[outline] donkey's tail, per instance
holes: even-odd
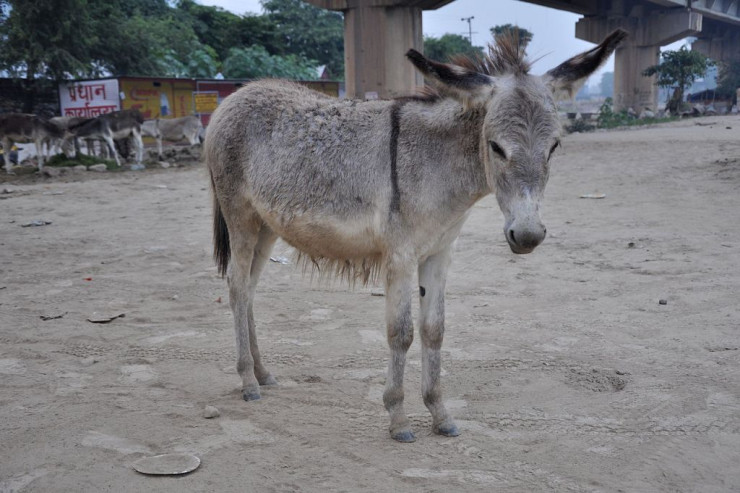
[[[215,192],[215,184],[211,175],[211,185],[213,200],[213,225],[214,259],[218,267],[218,271],[222,277],[226,275],[231,253],[230,248],[229,232]]]

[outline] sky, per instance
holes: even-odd
[[[490,28],[497,25],[514,24],[533,32],[533,39],[528,48],[528,54],[531,60],[537,60],[532,67],[532,74],[541,74],[575,55],[594,47],[593,44],[575,38],[575,25],[580,16],[571,13],[530,4],[516,0],[457,0],[439,9],[424,12],[422,24],[424,35],[438,37],[450,33],[468,36],[468,23],[460,19],[474,16],[471,22],[473,45],[484,46],[490,41]],[[259,0],[198,0],[201,4],[218,6],[238,14],[250,12],[257,14],[262,13]],[[613,71],[613,57],[589,80],[588,85],[598,85],[602,74],[607,71]]]

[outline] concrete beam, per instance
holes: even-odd
[[[343,11],[356,8],[365,7],[408,7],[419,8],[423,10],[434,10],[452,2],[454,0],[303,0],[315,6],[330,10]]]
[[[627,30],[630,34],[627,42],[640,46],[660,46],[669,44],[689,36],[700,34],[702,27],[702,15],[696,12],[687,10],[670,10],[653,12],[646,15],[633,16],[584,17],[576,23],[576,37],[597,44],[615,29],[620,28]]]
[[[724,35],[717,35],[699,38],[692,45],[692,50],[697,51],[716,61],[729,62],[740,61],[740,33],[739,31],[725,33]]]

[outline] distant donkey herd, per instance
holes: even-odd
[[[107,113],[94,118],[87,118],[64,116],[47,119],[32,114],[14,113],[0,114],[0,139],[4,153],[5,169],[8,174],[13,174],[10,152],[13,143],[35,143],[38,158],[38,169],[42,170],[46,160],[50,155],[62,152],[70,158],[74,157],[80,150],[80,141],[84,141],[89,155],[95,153],[95,143],[100,141],[103,154],[114,159],[120,168],[121,160],[115,146],[117,140],[129,140],[133,143],[136,164],[141,164],[144,150],[142,134],[156,139],[159,160],[163,159],[162,140],[177,142],[185,138],[192,147],[203,142],[203,125],[197,116],[188,116],[172,119],[144,120],[140,112],[135,109]]]

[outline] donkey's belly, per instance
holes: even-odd
[[[276,215],[264,214],[263,218],[274,232],[287,242],[302,252],[314,257],[341,260],[374,257],[382,254],[382,247],[374,219],[371,215],[357,217],[349,219],[310,217],[292,217],[285,215]]]

